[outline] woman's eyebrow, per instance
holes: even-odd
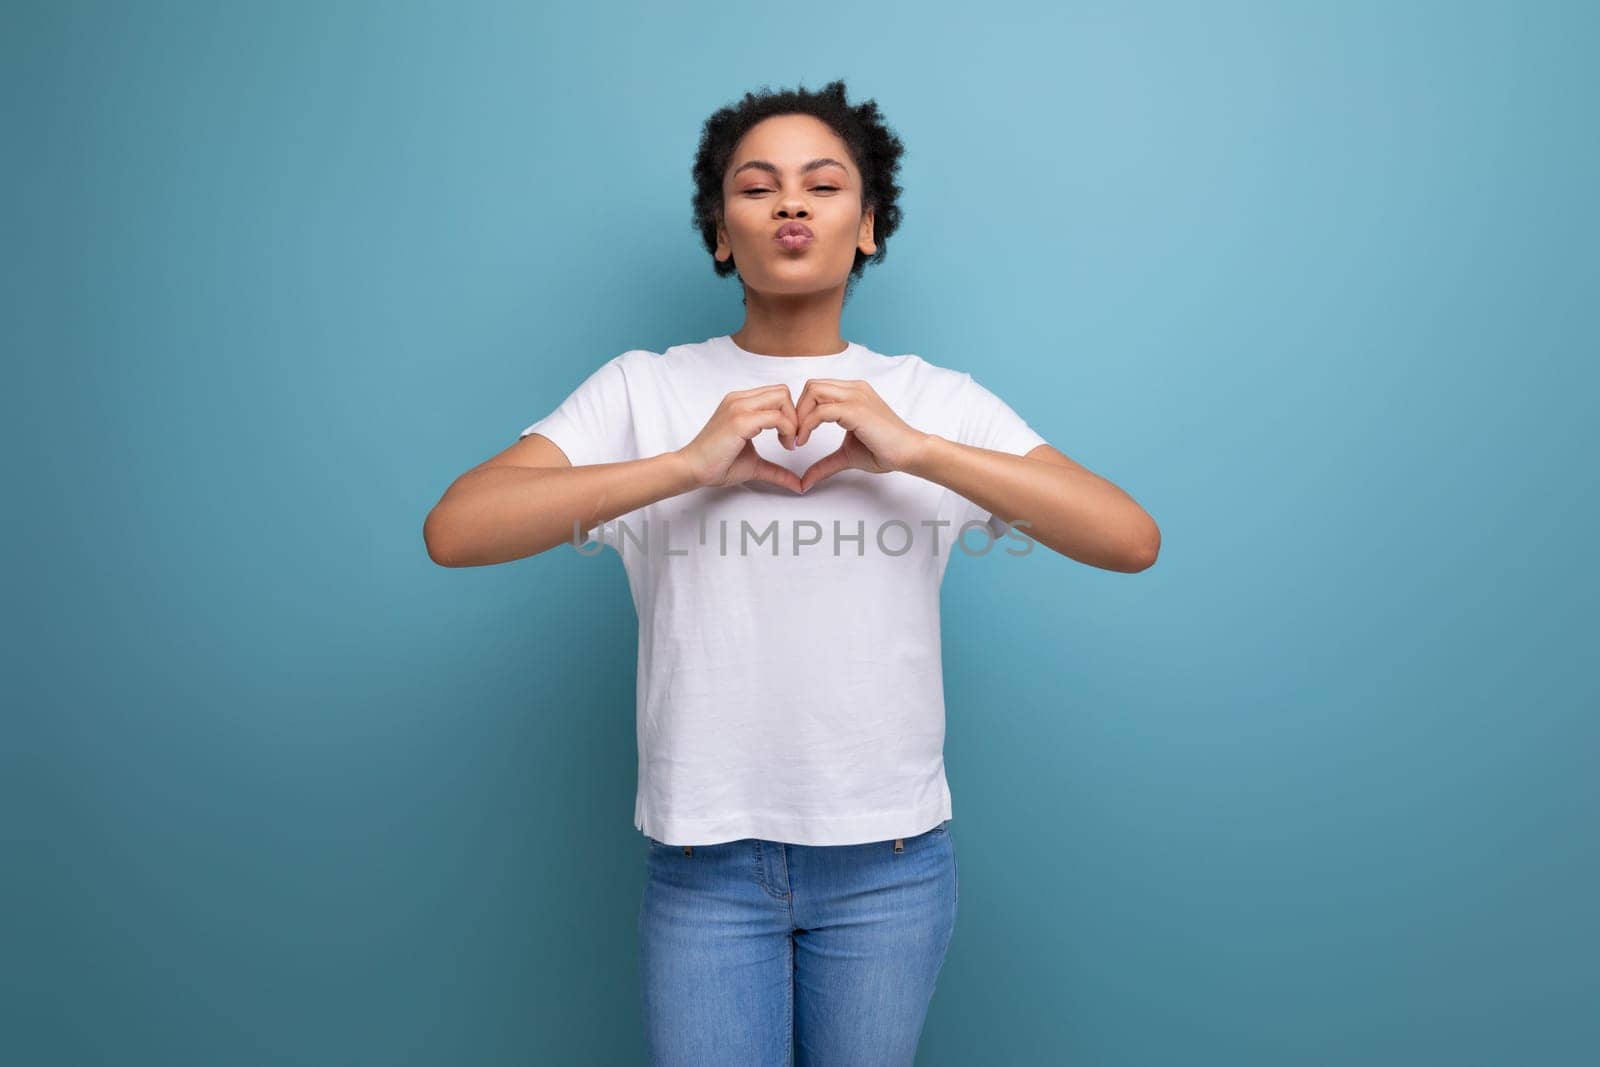
[[[747,169],[758,169],[768,172],[775,178],[779,176],[779,169],[768,161],[760,160],[751,160],[742,164],[730,174],[730,179]],[[815,159],[804,165],[801,169],[802,174],[808,173],[816,169],[831,165],[840,167],[848,173],[848,169],[840,161],[830,158]]]

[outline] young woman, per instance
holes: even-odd
[[[911,1064],[956,917],[958,882],[943,761],[944,718],[938,591],[950,553],[987,554],[1001,537],[1012,543],[990,566],[1037,543],[1092,566],[1135,573],[1156,560],[1158,527],[1126,493],[1061,454],[973,376],[907,355],[883,355],[841,337],[841,306],[867,263],[881,261],[901,218],[895,177],[903,147],[871,102],[849,105],[841,81],[819,90],[752,93],[707,119],[693,169],[695,219],[718,275],[739,274],[746,318],[738,332],[656,351],[629,350],[603,364],[515,444],[458,478],[428,516],[424,532],[431,558],[450,567],[516,560],[592,534],[621,554],[639,618],[636,826],[645,837],[648,873],[638,918],[642,1010],[652,1064],[789,1064],[902,1064]]]

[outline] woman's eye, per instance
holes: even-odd
[[[744,190],[744,195],[749,195],[771,191],[762,187],[755,187]],[[829,185],[820,186],[814,187],[814,191],[838,191],[838,187]]]

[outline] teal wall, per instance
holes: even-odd
[[[58,3],[7,4],[3,18],[7,547],[0,1060],[17,1065],[626,1064],[641,1060],[633,949],[645,843],[633,826],[635,621],[618,557],[560,550],[505,566],[448,571],[425,556],[422,518],[454,476],[502,448],[603,359],[737,329],[737,286],[715,278],[689,224],[689,165],[702,119],[749,88],[847,78],[854,96],[876,98],[906,143],[904,229],[846,306],[847,337],[974,372],[1063,451],[1130,490],[1163,527],[1162,558],[1143,575],[1100,572],[1051,554],[953,561],[944,591],[951,777],[963,907],[918,1062],[1200,1067],[1566,1065],[1593,1062],[1600,1035],[1600,870],[1595,581],[1582,556],[1595,523],[1597,7],[1556,3],[633,5]]]

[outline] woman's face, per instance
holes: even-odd
[[[723,181],[724,212],[715,255],[720,262],[732,258],[745,285],[756,292],[787,294],[812,292],[844,286],[858,249],[868,255],[875,253],[872,211],[862,212],[863,181],[846,145],[827,124],[809,114],[771,116],[752,127],[738,142]],[[780,240],[777,235],[790,223],[802,224],[812,235],[809,240]]]

